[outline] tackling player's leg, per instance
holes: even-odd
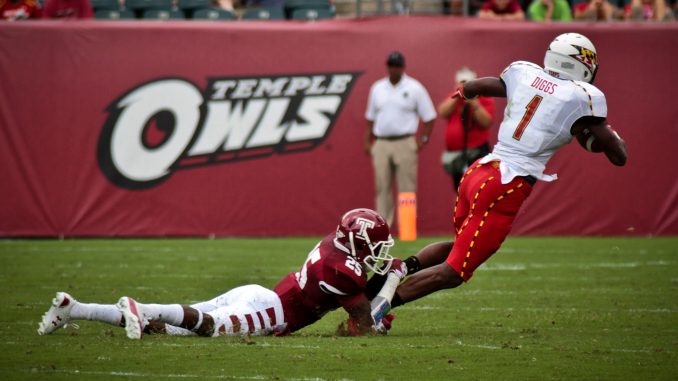
[[[136,325],[141,324],[141,326],[133,336],[140,336],[141,332],[146,333],[165,333],[171,335],[190,335],[194,333],[170,324],[181,322],[183,315],[183,310],[180,304],[165,305],[155,304],[147,304],[143,305],[132,300],[133,304],[139,309],[143,310],[143,314],[139,313],[135,314],[130,312],[127,318],[123,315],[118,305],[112,304],[82,303],[77,300],[66,292],[57,292],[50,308],[43,316],[37,330],[40,335],[49,334],[60,328],[70,325],[75,326],[74,321],[81,320],[97,321],[125,328],[128,320],[134,321]],[[229,300],[224,298],[227,293],[209,301],[197,303],[193,307],[202,311],[207,312],[215,309]],[[125,311],[131,311],[130,302],[127,298],[123,302]],[[149,316],[153,319],[163,314],[169,323],[158,320],[149,320]]]
[[[113,304],[110,305],[90,303],[81,303],[66,292],[57,292],[50,308],[43,316],[38,329],[39,335],[49,334],[60,328],[65,327],[70,324],[73,325],[73,320],[90,320],[102,322],[117,326],[121,324],[122,315]]]
[[[249,285],[236,288],[209,301],[189,306],[176,304],[167,305],[153,304],[142,304],[129,297],[122,297],[117,305],[125,319],[125,327],[128,338],[139,339],[144,331],[142,321],[147,318],[156,328],[160,327],[157,322],[166,323],[165,331],[168,333],[177,331],[181,334],[192,332],[200,336],[241,335],[249,334],[254,335],[268,334],[280,330],[284,330],[284,315],[280,299],[276,293],[258,285]]]

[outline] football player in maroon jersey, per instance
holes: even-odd
[[[122,297],[116,306],[80,303],[66,293],[58,292],[51,308],[43,317],[38,330],[39,334],[47,334],[75,320],[94,320],[125,326],[128,337],[138,339],[144,333],[161,332],[178,335],[196,334],[202,336],[239,335],[263,335],[268,334],[287,335],[315,322],[328,312],[343,306],[350,318],[340,332],[351,335],[375,333],[385,333],[390,326],[392,315],[382,318],[377,314],[376,322],[369,302],[376,294],[374,287],[368,287],[368,270],[383,278],[391,271],[401,279],[406,275],[406,265],[388,253],[394,243],[387,223],[380,215],[370,209],[355,209],[344,214],[335,232],[327,236],[316,245],[299,271],[286,275],[272,291],[257,285],[241,286],[211,300],[191,305],[169,304],[142,304],[129,297]]]

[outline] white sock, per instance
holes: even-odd
[[[167,335],[174,336],[196,336],[196,333],[193,332],[189,330],[179,327],[167,324],[166,323],[165,330]]]
[[[166,305],[162,304],[139,304],[145,317],[150,320],[161,320],[170,325],[178,326],[182,323],[184,316],[183,307],[178,304],[170,304]]]
[[[73,306],[70,313],[70,318],[74,320],[90,320],[103,322],[114,325],[120,325],[122,314],[120,313],[115,305],[106,305],[91,303],[82,303],[76,302]]]

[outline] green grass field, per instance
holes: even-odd
[[[627,379],[678,380],[678,238],[633,239],[515,238],[507,241],[500,252],[481,268],[469,284],[433,295],[395,310],[397,317],[390,335],[383,337],[337,338],[332,335],[345,314],[337,310],[316,324],[286,338],[268,337],[248,339],[146,336],[140,342],[127,339],[122,329],[95,322],[81,322],[79,331],[71,328],[46,336],[37,336],[37,323],[57,291],[66,290],[83,302],[115,303],[121,295],[131,295],[143,302],[192,302],[208,299],[238,285],[255,283],[272,288],[285,273],[297,270],[317,239],[295,238],[288,239],[158,240],[24,240],[0,242],[0,286],[4,297],[0,309],[0,380],[188,379],[281,380],[295,379],[474,380],[623,380]],[[414,243],[397,243],[394,254],[405,258],[434,239],[422,239]]]

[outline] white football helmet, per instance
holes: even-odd
[[[551,42],[544,58],[544,66],[546,71],[550,74],[558,78],[567,79],[592,83],[595,77],[599,66],[595,47],[589,39],[581,34],[573,33],[566,33],[558,36]]]

